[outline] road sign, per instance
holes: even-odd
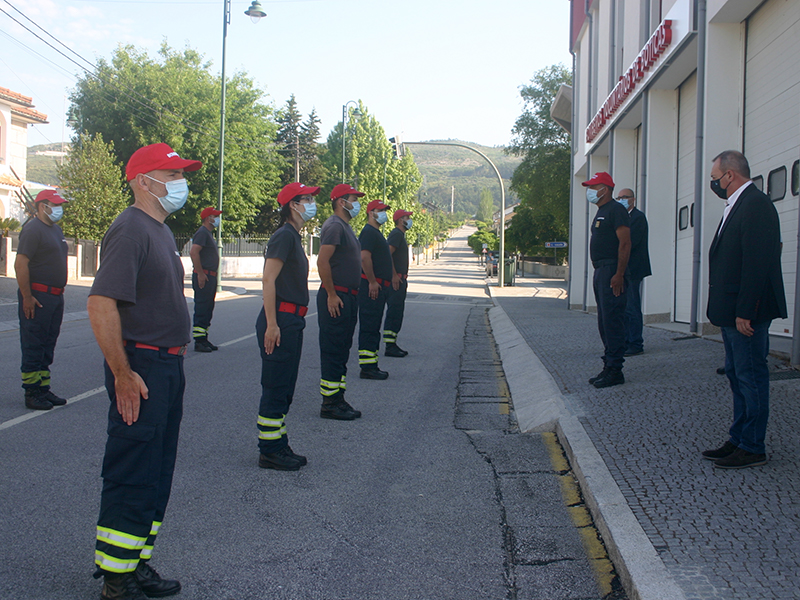
[[[487,243],[483,243],[482,246],[483,249],[487,249],[488,248],[488,244]]]
[[[554,242],[546,242],[545,245],[546,248],[563,248],[567,247],[567,242],[563,242],[558,241]]]

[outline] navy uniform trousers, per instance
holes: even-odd
[[[615,296],[610,285],[611,279],[616,273],[617,267],[617,261],[608,261],[599,261],[594,271],[593,285],[597,308],[598,328],[604,347],[603,361],[605,367],[610,368],[622,369],[624,362],[624,354],[626,350],[625,331],[625,314],[627,303],[627,294],[630,281],[625,277],[623,291],[619,296]]]
[[[54,352],[63,317],[64,305],[64,296],[37,291],[32,291],[32,295],[43,306],[35,308],[34,319],[27,319],[24,315],[22,293],[18,290],[18,312],[20,324],[21,361],[22,387],[27,390],[40,387],[44,390],[48,390],[50,386],[50,367],[54,358]]]
[[[259,449],[262,454],[272,454],[289,445],[285,419],[293,399],[301,356],[305,323],[305,318],[292,313],[276,312],[277,325],[280,329],[280,346],[276,346],[271,355],[266,354],[264,343],[264,336],[268,325],[263,305],[256,322],[256,336],[262,359],[261,381],[262,391],[258,416],[258,424]]]
[[[404,314],[404,309],[408,286],[407,278],[403,277],[397,290],[390,286],[386,289],[386,314],[384,322],[383,340],[385,344],[397,343],[397,338],[402,326]]]
[[[369,296],[369,283],[367,279],[362,278],[358,295],[359,323],[359,337],[358,341],[359,355],[359,364],[362,369],[377,368],[379,347],[381,339],[381,324],[383,320],[387,291],[387,287],[381,284],[377,298],[373,300]]]
[[[147,399],[141,399],[139,419],[130,426],[123,421],[116,406],[115,379],[106,362],[105,367],[105,383],[111,403],[108,416],[108,436],[103,464],[103,485],[97,531],[95,562],[104,571],[120,573],[133,571],[140,560],[148,560],[151,556],[156,536],[163,520],[170,495],[177,450],[185,385],[183,356],[169,354],[166,349],[155,350],[135,348],[128,344],[126,351],[131,368],[142,377],[149,391]]]
[[[194,293],[193,337],[194,339],[203,338],[207,338],[212,318],[215,305],[215,298],[217,287],[217,276],[207,274],[208,280],[203,288],[199,287],[196,273],[192,273],[192,286]]]
[[[330,315],[327,305],[328,294],[324,287],[319,290],[316,299],[318,315],[321,370],[320,392],[323,396],[329,397],[346,390],[346,380],[347,366],[355,328],[358,318],[358,304],[357,297],[350,291],[337,291],[337,295],[343,301],[339,316],[335,318]]]

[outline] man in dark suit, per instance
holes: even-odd
[[[715,466],[722,468],[741,468],[762,465],[767,462],[765,439],[769,410],[769,380],[767,362],[769,347],[769,327],[774,318],[787,318],[787,314],[780,260],[781,249],[779,216],[771,201],[751,182],[748,161],[739,151],[725,151],[715,158],[711,171],[711,190],[720,197],[727,200],[723,216],[709,250],[709,292],[707,315],[711,323],[721,328],[725,349],[725,370],[733,393],[734,413],[728,441],[718,449],[703,451],[703,457],[715,461]]]
[[[648,241],[648,223],[644,213],[635,207],[636,201],[635,194],[631,189],[625,188],[620,191],[616,200],[628,210],[630,221],[630,229],[631,247],[628,267],[629,284],[625,317],[625,334],[626,348],[624,356],[635,356],[643,353],[643,320],[641,304],[641,291],[643,279],[652,274],[649,256]]]

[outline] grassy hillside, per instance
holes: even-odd
[[[54,143],[32,146],[28,148],[26,177],[28,181],[39,183],[52,186],[58,185],[59,181],[57,173],[57,167],[60,163],[60,157],[36,155],[36,151],[61,151],[62,147],[61,143]]]
[[[455,187],[454,206],[456,211],[463,211],[471,215],[476,212],[479,204],[481,189],[488,189],[493,195],[496,210],[500,205],[500,192],[496,175],[490,165],[479,155],[464,148],[440,146],[414,146],[407,146],[407,151],[411,152],[423,176],[422,201],[436,205],[449,212],[451,199],[451,186]],[[488,147],[458,140],[429,140],[431,141],[454,142],[472,146],[488,156],[497,167],[504,180],[507,206],[516,201],[509,189],[511,176],[522,159],[504,154],[503,147]]]

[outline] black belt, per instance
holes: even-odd
[[[609,266],[616,266],[618,262],[618,259],[603,259],[596,261],[591,261],[594,268]]]

